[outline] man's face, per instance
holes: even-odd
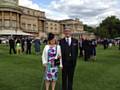
[[[65,37],[70,37],[71,35],[71,30],[65,30],[64,33]]]

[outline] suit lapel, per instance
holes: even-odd
[[[64,37],[64,42],[65,46],[68,46],[70,47],[73,46],[73,38],[71,38],[71,45],[69,46],[68,43],[67,43],[65,38]]]
[[[73,44],[73,38],[71,38],[71,45],[70,45],[72,48]]]

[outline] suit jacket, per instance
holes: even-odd
[[[86,51],[90,49],[90,41],[88,40],[84,40],[83,43],[83,49]]]
[[[9,42],[10,47],[15,47],[15,40],[14,39],[10,39]]]
[[[78,40],[77,40],[73,38],[71,38],[71,45],[69,46],[65,39],[65,38],[61,39],[60,42],[61,50],[62,54],[62,58],[63,68],[67,66],[70,66],[75,67],[76,66],[76,62],[78,54]]]

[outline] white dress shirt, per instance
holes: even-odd
[[[66,39],[66,41],[70,47],[72,41],[71,37],[66,38],[68,37],[64,38]]]

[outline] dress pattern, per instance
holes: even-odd
[[[58,77],[58,67],[56,66],[54,66],[54,62],[56,54],[56,47],[49,47],[48,52],[48,60],[47,67],[45,73],[45,80],[51,80],[56,81]]]

